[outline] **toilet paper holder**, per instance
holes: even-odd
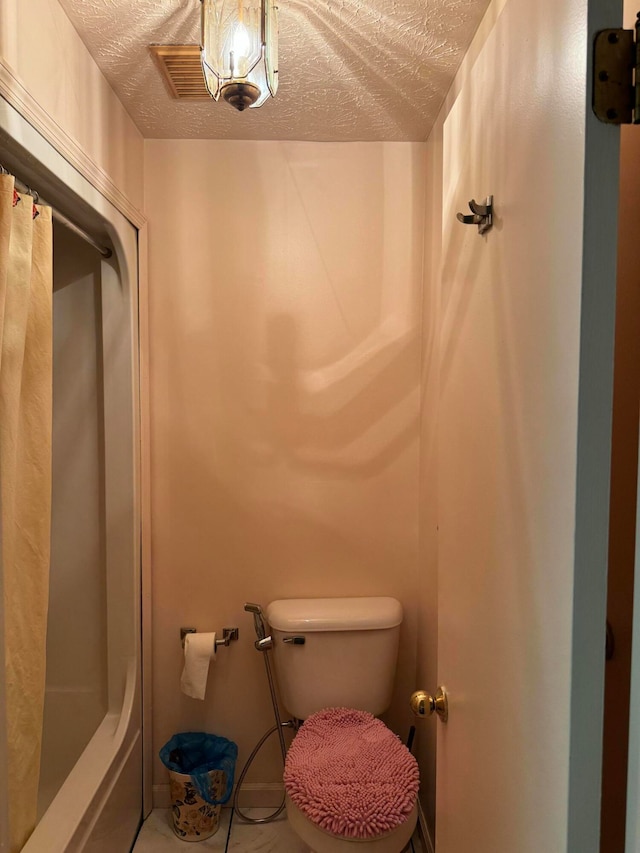
[[[236,626],[231,628],[225,627],[222,632],[222,639],[216,638],[215,643],[216,648],[223,646],[228,647],[231,641],[236,641],[239,637],[239,630]],[[193,627],[181,627],[180,632],[181,644],[184,649],[186,635],[192,633],[196,633],[197,629]]]

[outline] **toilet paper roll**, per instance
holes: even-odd
[[[184,652],[185,661],[181,679],[181,689],[186,695],[196,699],[204,700],[210,662],[216,659],[216,632],[209,633],[189,633],[185,635]]]

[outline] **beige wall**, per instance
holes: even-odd
[[[204,727],[237,740],[241,762],[271,721],[262,658],[253,648],[253,624],[242,608],[247,599],[265,604],[279,597],[395,594],[406,607],[396,697],[389,721],[404,738],[411,722],[406,703],[415,685],[415,603],[418,533],[418,444],[421,296],[423,243],[424,147],[418,144],[327,144],[148,140],[146,144],[146,209],[150,224],[150,333],[154,605],[154,750],[176,731]],[[241,642],[219,653],[204,704],[180,695],[181,652],[178,629],[186,624],[205,631],[238,624]],[[281,773],[273,751],[269,763],[259,766],[253,781],[276,781]],[[166,781],[160,763],[156,763],[156,784]]]
[[[51,120],[52,124],[75,141],[82,153],[108,174],[118,188],[136,208],[141,209],[143,202],[143,140],[140,133],[91,57],[57,0],[3,0],[0,4],[0,74],[5,82],[19,90],[21,84]]]

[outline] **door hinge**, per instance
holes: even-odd
[[[640,12],[634,29],[605,29],[596,34],[594,45],[593,98],[593,109],[597,117],[603,122],[617,125],[634,123],[640,125]]]

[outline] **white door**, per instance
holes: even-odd
[[[614,3],[573,0],[506,0],[443,126],[443,195],[438,450],[438,680],[450,693],[450,721],[438,724],[436,853],[594,853],[599,849],[600,735],[602,721],[613,320],[615,280],[618,130],[598,123],[588,107],[587,65],[591,54],[589,30],[622,25]],[[481,201],[493,193],[496,224],[485,237],[455,219],[472,198]]]

